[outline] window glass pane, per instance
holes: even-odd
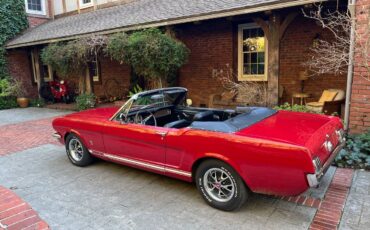
[[[94,82],[99,82],[99,78],[98,67],[97,61],[93,61],[89,63],[89,68],[90,76],[92,76]]]
[[[251,63],[251,59],[250,61],[251,57],[250,58],[251,54],[249,53],[244,53],[244,63]]]
[[[38,11],[42,11],[42,6],[41,1],[43,0],[28,0],[27,2],[28,10]]]
[[[257,70],[257,64],[251,64],[251,74],[257,74],[258,73]]]
[[[243,29],[242,32],[243,38],[242,43],[243,51],[242,49],[243,55],[243,61],[242,59],[243,67],[243,75],[265,75],[264,67],[265,69],[265,40],[263,30],[260,28],[251,28],[249,29]]]
[[[253,52],[252,54],[251,52],[251,63],[257,63],[257,53]]]
[[[82,0],[83,5],[84,4],[88,4],[91,3],[91,0]]]
[[[243,73],[249,75],[247,74],[251,74],[251,68],[250,64],[245,64],[243,69]]]
[[[264,74],[265,70],[264,72],[265,67],[264,64],[258,64],[258,74]]]
[[[258,53],[257,62],[260,63],[264,63],[264,52],[260,52]]]

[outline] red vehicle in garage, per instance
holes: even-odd
[[[233,210],[243,206],[250,192],[288,196],[300,194],[310,187],[316,187],[345,142],[342,124],[339,118],[322,115],[272,110],[268,108],[244,107],[228,110],[188,107],[186,103],[187,89],[178,87],[147,91],[135,95],[120,108],[106,108],[94,109],[68,115],[54,120],[55,137],[65,144],[68,157],[73,164],[79,166],[86,166],[92,163],[94,157],[138,168],[195,183],[205,201],[213,207],[224,210]]]

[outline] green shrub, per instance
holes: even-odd
[[[94,108],[96,103],[96,96],[93,94],[82,94],[76,97],[76,104],[77,110],[82,111],[80,110],[85,110],[90,108]]]
[[[16,98],[11,96],[0,96],[0,110],[5,109],[15,108],[18,107],[16,100]]]
[[[11,84],[7,78],[3,78],[5,79],[0,79],[0,95],[1,97],[5,97],[10,95],[12,90],[11,88]]]
[[[169,77],[173,78],[173,74],[186,62],[189,54],[188,48],[181,42],[164,33],[160,30],[155,28],[134,32],[132,34],[128,35],[124,33],[118,33],[111,36],[108,40],[106,51],[113,59],[122,63],[123,62],[131,65],[136,73],[152,81],[156,80],[159,81],[163,80],[167,81],[174,80]]]
[[[359,168],[370,170],[370,130],[367,132],[362,134],[352,135],[348,135],[346,143],[346,147],[339,153],[334,162],[338,167]]]
[[[284,104],[277,106],[274,107],[275,110],[282,110],[298,112],[316,113],[318,113],[308,109],[305,105],[296,105],[298,104],[291,105],[288,103],[284,103]]]
[[[44,99],[36,98],[38,99],[31,99],[30,101],[30,105],[28,106],[33,107],[43,107],[45,106],[45,102]]]
[[[28,22],[25,10],[25,0],[1,0],[0,3],[0,63],[0,79],[3,79],[8,76],[6,57],[5,58],[6,52],[4,46],[7,41],[12,38],[17,34],[28,27]]]

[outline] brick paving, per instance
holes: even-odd
[[[356,170],[351,188],[347,200],[342,217],[339,229],[342,230],[347,230],[352,229],[357,230],[370,229],[370,171]]]
[[[17,196],[14,192],[1,186],[0,187],[0,230],[19,230],[17,229],[30,230],[34,229],[37,230],[44,230],[49,229],[48,225],[45,221],[40,218],[36,211],[32,209],[30,205]]]
[[[323,200],[320,205],[316,214],[310,226],[310,230],[328,229],[337,229],[340,222],[343,211],[352,181],[354,170],[350,169],[344,169],[338,168],[327,191]]]
[[[57,144],[58,142],[54,140],[51,136],[53,130],[51,124],[52,118],[43,119],[34,121],[28,121],[16,124],[12,124],[8,125],[0,126],[1,139],[0,140],[0,156],[24,150],[46,144],[52,143]]]

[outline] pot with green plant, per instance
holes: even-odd
[[[26,97],[27,93],[24,87],[24,85],[22,81],[18,80],[13,80],[13,81],[11,84],[11,91],[13,96],[16,96],[17,100],[17,105],[18,103],[19,107],[24,108],[28,107],[30,101],[29,98]]]

